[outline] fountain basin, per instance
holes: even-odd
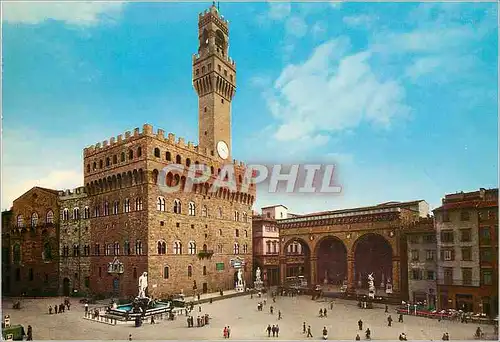
[[[148,317],[161,314],[170,312],[172,309],[171,303],[163,302],[155,302],[151,307],[146,309],[145,312],[132,312],[133,307],[132,303],[127,304],[119,305],[115,308],[109,308],[106,313],[113,316],[122,318],[124,320],[134,320],[138,317]]]

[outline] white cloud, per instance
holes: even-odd
[[[34,186],[39,186],[56,189],[74,188],[83,185],[83,173],[82,150],[84,145],[70,139],[60,139],[52,137],[44,137],[27,127],[17,129],[4,127],[2,139],[3,144],[2,167],[2,209],[8,209],[12,205],[12,201]]]
[[[281,2],[269,2],[269,8],[268,15],[270,19],[277,20],[282,20],[289,16],[291,12],[291,3]]]
[[[324,36],[327,32],[327,24],[323,21],[317,21],[311,28],[311,34],[312,34],[314,39],[320,39],[324,37]]]
[[[376,16],[363,14],[362,15],[350,16],[343,17],[343,23],[349,26],[355,27],[359,27],[362,26],[366,28],[370,27],[376,22],[378,18]]]
[[[121,12],[125,2],[36,2],[8,2],[2,4],[3,20],[13,23],[34,24],[39,24],[47,20],[53,20],[62,21],[68,24],[80,26],[93,26],[104,20],[109,21],[117,20]]]
[[[308,27],[304,19],[298,16],[294,16],[289,18],[288,18],[285,24],[285,29],[288,35],[291,35],[295,37],[300,38],[304,36],[307,32]]]
[[[395,80],[380,80],[373,71],[369,63],[371,52],[367,51],[353,54],[349,54],[349,41],[345,39],[334,39],[317,47],[308,60],[298,65],[289,65],[284,69],[274,85],[273,94],[266,94],[268,106],[272,114],[280,123],[274,134],[274,138],[279,141],[294,141],[303,137],[316,137],[317,141],[325,144],[329,133],[355,127],[364,121],[388,127],[393,119],[406,115],[410,111],[405,102],[405,89]]]

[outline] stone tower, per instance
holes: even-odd
[[[199,148],[202,153],[215,156],[223,160],[231,160],[231,102],[235,92],[236,76],[236,65],[228,56],[228,29],[229,23],[220,15],[216,6],[212,5],[209,9],[199,15],[198,27],[199,33],[199,44],[198,53],[193,56],[193,85],[199,97]]]

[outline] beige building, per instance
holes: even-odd
[[[438,266],[438,276],[439,308],[454,308],[466,311],[483,312],[492,315],[498,314],[498,189],[482,189],[478,191],[445,195],[442,201],[442,206],[434,210],[435,216],[437,236],[437,246],[439,255]]]
[[[421,220],[406,234],[406,239],[408,254],[408,297],[411,302],[416,303],[420,302],[435,308],[437,303],[436,294],[437,296],[437,253],[436,236],[432,217],[426,220]]]

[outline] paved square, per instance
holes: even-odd
[[[3,300],[4,314],[10,314],[12,324],[32,325],[34,339],[70,340],[111,339],[126,340],[131,333],[134,340],[167,339],[222,340],[222,329],[228,324],[231,328],[231,340],[253,340],[269,339],[265,330],[268,324],[280,324],[280,340],[290,339],[295,340],[306,338],[302,333],[302,322],[306,322],[312,328],[313,340],[321,340],[322,328],[326,326],[331,340],[354,340],[357,333],[364,339],[364,332],[358,331],[357,322],[360,318],[364,323],[363,329],[370,328],[374,340],[392,339],[396,340],[401,332],[405,332],[409,340],[440,340],[444,331],[449,332],[452,340],[463,339],[472,339],[477,325],[435,320],[409,316],[404,316],[404,323],[397,323],[397,315],[392,307],[390,311],[394,321],[392,327],[387,327],[387,317],[382,306],[369,310],[359,309],[354,301],[335,300],[333,310],[330,310],[329,303],[314,301],[308,296],[291,297],[278,297],[275,304],[269,298],[262,312],[257,311],[257,304],[261,299],[245,296],[202,304],[202,313],[208,313],[211,317],[210,325],[198,328],[187,328],[186,316],[180,316],[174,321],[159,321],[154,325],[147,323],[136,329],[132,322],[125,324],[113,326],[83,319],[84,306],[73,298],[71,310],[61,314],[48,315],[48,306],[63,302],[63,298],[33,299],[23,299],[21,310],[12,310],[12,300]],[[481,326],[486,335],[492,337],[493,333],[493,326]],[[319,309],[327,307],[328,318],[319,318]],[[283,319],[277,320],[278,309],[282,311]],[[273,316],[268,310],[272,304],[275,308]],[[198,307],[194,311],[195,323]]]

